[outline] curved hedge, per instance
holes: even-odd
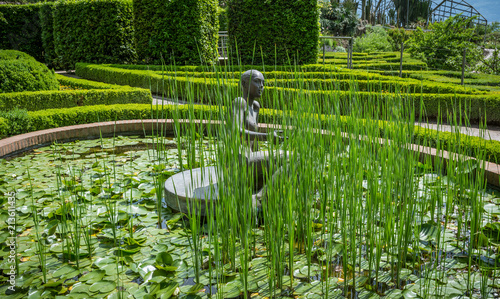
[[[32,57],[22,52],[11,50],[0,50],[0,93],[4,93],[28,91],[51,90],[59,90],[59,84],[53,72],[48,69],[45,65],[37,61]]]
[[[489,124],[500,124],[500,94],[484,95],[480,94],[428,93],[400,94],[377,92],[363,92],[332,90],[321,90],[268,86],[264,91],[262,102],[264,107],[283,109],[287,107],[275,106],[285,104],[282,100],[287,98],[287,103],[298,97],[304,97],[313,104],[318,106],[322,113],[328,114],[332,113],[333,107],[339,102],[344,106],[342,112],[348,112],[351,101],[359,101],[383,106],[386,100],[398,96],[413,99],[416,113],[420,112],[420,102],[425,106],[424,116],[431,117],[445,116],[456,107],[467,107],[467,116],[472,121],[487,120]],[[164,86],[167,97],[186,99],[192,99],[196,102],[205,103],[213,103],[216,97],[222,95],[237,95],[241,92],[236,80],[221,81],[214,78],[195,78],[175,77],[175,84],[171,84],[173,77],[165,77],[152,71],[148,71],[121,69],[98,65],[78,64],[76,70],[78,75],[88,79],[123,85],[127,85],[151,89],[153,93],[162,93]]]
[[[33,111],[52,108],[65,108],[78,106],[110,104],[141,103],[150,103],[152,99],[150,90],[138,88],[132,88],[128,86],[122,86],[66,77],[60,75],[56,75],[61,84],[74,88],[79,88],[75,90],[42,91],[28,92],[0,93],[0,111],[6,111],[18,108]]]
[[[76,107],[65,109],[53,109],[25,112],[25,124],[21,127],[22,131],[17,133],[25,133],[33,131],[80,124],[118,120],[172,118],[186,119],[190,117],[194,119],[207,119],[218,120],[221,114],[218,107],[203,105],[182,105],[178,106],[172,105],[157,106],[149,104],[125,104],[123,105],[101,105],[81,107]],[[479,151],[485,151],[485,160],[496,163],[500,162],[500,142],[466,135],[447,132],[441,132],[434,130],[415,126],[413,139],[414,143],[430,146],[436,146],[438,139],[442,149],[446,149],[448,145],[455,144],[459,139],[461,151],[465,150],[467,154],[472,155]],[[277,122],[283,115],[281,111],[266,109],[262,109],[260,113],[260,122],[265,123]],[[6,120],[0,117],[0,135],[12,132],[11,128]],[[329,116],[321,115],[322,121],[332,121],[337,116]],[[381,137],[384,131],[384,127],[390,124],[379,121]],[[348,117],[339,116],[340,125],[348,123]]]
[[[34,57],[24,52],[15,50],[0,50],[0,60],[10,60],[23,59],[34,60]]]

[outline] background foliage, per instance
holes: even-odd
[[[244,64],[282,64],[290,62],[294,64],[314,63],[317,59],[319,34],[317,0],[279,0],[271,1],[249,0],[229,0],[228,5],[228,20],[229,42],[232,48],[229,54],[233,64],[237,64],[238,59]]]
[[[174,55],[176,64],[192,64],[197,65],[201,62],[210,63],[214,61],[214,57],[217,50],[218,26],[217,1],[213,0],[156,0],[152,1],[144,0],[134,0],[134,9],[137,51],[141,62],[160,64],[162,55],[167,63],[171,62],[169,58]]]
[[[401,49],[401,45],[403,42],[407,42],[412,35],[413,31],[408,31],[403,28],[396,28],[392,29],[389,29],[387,32],[389,37],[389,41],[391,45],[393,51],[400,51]]]
[[[348,2],[339,3],[337,2],[319,2],[320,8],[320,16],[321,32],[324,34],[339,36],[351,36],[355,33],[358,20],[355,12],[348,6],[346,6]]]
[[[460,70],[462,66],[463,53],[466,49],[466,60],[469,65],[475,66],[482,52],[475,44],[480,38],[475,32],[473,25],[473,18],[462,18],[459,14],[442,22],[437,22],[430,25],[431,31],[424,32],[421,28],[417,28],[408,42],[408,50],[414,57],[422,60],[428,63],[429,67],[438,69],[449,70]]]
[[[389,41],[389,36],[387,32],[384,28],[380,27],[371,26],[367,26],[366,29],[367,33],[360,38],[356,38],[353,47],[353,52],[372,52],[381,51],[379,52],[387,51],[391,51],[392,47]]]

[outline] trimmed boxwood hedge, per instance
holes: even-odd
[[[82,79],[80,78],[75,78],[64,76],[65,75],[56,74],[56,77],[60,84],[60,85],[72,87],[78,89],[108,89],[129,90],[136,89],[138,88],[133,88],[129,86],[118,85]]]
[[[353,89],[358,91],[385,92],[392,92],[411,93],[460,94],[485,94],[486,92],[470,88],[457,85],[431,82],[425,82],[411,81],[407,82],[397,81],[378,81],[377,79],[365,80],[348,78],[344,79],[331,78],[325,79],[317,79],[301,78],[299,79],[283,79],[267,80],[266,86],[287,87],[291,87],[296,86],[300,83],[305,89],[320,90],[341,90],[345,91]]]
[[[26,92],[0,93],[0,111],[6,111],[18,108],[33,111],[52,108],[64,108],[78,106],[110,104],[139,103],[151,103],[152,99],[151,93],[148,89],[135,88],[90,81],[86,80],[71,78],[60,75],[56,75],[61,85],[77,88],[83,88],[83,90],[67,90]]]
[[[176,64],[187,64],[198,65],[202,63],[213,63],[216,56],[219,24],[217,10],[218,4],[217,0],[133,0],[135,23],[135,35],[138,55],[141,62],[161,64],[161,56],[168,63],[175,62],[169,59],[173,55]]]
[[[14,50],[0,50],[0,93],[4,93],[28,91],[51,90],[59,90],[59,84],[53,72],[48,69],[45,65],[37,61],[32,57],[22,52]]]
[[[77,74],[84,78],[116,84],[133,86],[151,89],[153,93],[161,93],[164,85],[167,97],[186,99],[192,99],[196,102],[205,103],[211,103],[217,95],[237,95],[241,92],[236,80],[229,80],[223,84],[212,78],[194,78],[176,77],[176,85],[169,84],[171,78],[165,77],[152,71],[133,70],[114,68],[100,65],[78,64],[76,70]],[[471,121],[486,119],[489,124],[500,124],[500,94],[484,95],[436,94],[408,94],[402,93],[401,96],[414,98],[415,111],[419,112],[421,100],[425,107],[425,116],[430,117],[446,116],[447,112],[458,106],[467,107],[468,116]],[[353,100],[372,103],[374,105],[383,105],[386,99],[393,98],[396,94],[376,92],[358,92],[331,90],[302,90],[290,88],[267,86],[262,99],[264,107],[280,109],[285,109],[285,107],[272,107],[277,103],[282,103],[282,99],[288,99],[287,103],[300,96],[309,100],[320,106],[322,113],[334,113],[330,110],[340,101],[345,105],[345,112],[348,112],[349,101]]]
[[[54,2],[53,11],[53,21],[55,52],[60,60],[61,65],[67,69],[73,69],[76,62],[82,61],[100,63],[130,63],[136,60],[136,54],[134,44],[134,36],[132,5],[131,0],[67,0]]]
[[[500,142],[495,140],[486,140],[482,138],[463,134],[459,134],[450,132],[446,132],[415,126],[414,135],[413,139],[415,144],[425,143],[425,146],[436,147],[439,139],[440,148],[444,150],[456,151],[460,151],[461,154],[474,157],[478,152],[483,151],[485,152],[484,160],[495,163],[500,163]]]
[[[227,4],[228,14],[228,29],[230,50],[229,55],[233,65],[244,64],[252,64],[256,65],[263,64],[302,64],[313,63],[317,61],[319,35],[319,13],[317,0],[275,0],[271,1],[253,0],[229,0]]]
[[[8,122],[7,119],[0,117],[0,139],[9,135],[11,135],[10,132],[10,127]]]
[[[176,117],[184,119],[190,116],[194,119],[211,119],[216,120],[220,118],[219,107],[202,105],[195,105],[191,106],[185,105],[175,106],[171,105],[159,106],[154,106],[150,104],[125,104],[121,105],[101,105],[81,107],[76,107],[65,109],[51,109],[27,112],[26,124],[22,125],[22,133],[39,130],[81,124],[97,122],[137,119],[152,119],[163,118],[167,119]],[[447,149],[448,144],[455,144],[459,139],[461,149],[466,151],[468,155],[473,155],[481,150],[485,150],[485,160],[497,163],[500,159],[500,141],[488,141],[481,138],[466,135],[447,132],[439,132],[435,130],[415,126],[413,142],[419,144],[424,144],[428,146],[435,146],[438,139],[442,149]],[[281,111],[266,109],[262,109],[260,113],[260,123],[271,123],[278,120],[283,115]],[[11,130],[6,120],[0,117],[0,135],[7,135]],[[344,125],[348,121],[347,117],[340,116],[340,123]],[[382,134],[387,123],[381,122],[380,134]],[[322,115],[322,121],[334,117]]]
[[[0,13],[2,13],[5,19],[5,21],[0,20],[0,49],[13,49],[25,52],[32,56],[39,61],[44,61],[42,39],[42,31],[40,22],[39,11],[40,4],[16,5],[6,4],[8,5],[0,5]]]
[[[78,106],[126,103],[146,103],[152,101],[149,91],[144,89],[95,89],[91,90],[78,90],[56,91],[47,91],[25,92],[8,93],[0,94],[0,110],[10,110],[16,108],[20,108],[32,111],[51,108],[64,108]]]

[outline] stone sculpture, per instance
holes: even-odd
[[[271,139],[276,142],[284,141],[277,130],[270,134],[258,132],[258,118],[260,105],[257,100],[262,94],[264,86],[264,77],[258,70],[249,70],[242,75],[241,82],[243,97],[236,98],[233,103],[233,115],[234,125],[241,137],[242,142],[239,154],[240,162],[246,164],[245,168],[254,176],[254,184],[253,203],[256,208],[259,204],[259,200],[265,195],[264,179],[266,169],[270,168],[270,161],[274,162],[275,175],[281,170],[280,163],[288,158],[288,153],[281,151],[270,152],[266,151],[258,151],[258,141]],[[217,170],[215,166],[210,167],[187,170],[170,177],[165,183],[165,200],[168,206],[176,210],[189,214],[195,204],[199,214],[206,215],[206,203],[213,202],[218,199],[218,182]]]
[[[253,173],[256,184],[254,189],[257,190],[261,189],[263,185],[264,172],[266,168],[270,168],[270,161],[278,163],[287,158],[287,153],[282,151],[275,151],[271,153],[267,151],[259,151],[258,145],[258,141],[267,140],[271,139],[275,142],[282,142],[284,137],[280,136],[281,131],[273,131],[272,135],[258,131],[258,119],[260,108],[260,103],[256,100],[261,97],[264,87],[265,80],[261,72],[254,70],[250,70],[243,73],[241,80],[241,84],[243,96],[235,99],[233,105],[233,116],[235,124],[241,135],[243,147],[240,151],[240,158],[242,162],[247,164],[247,169],[253,169]],[[257,196],[259,199],[262,195],[262,189]]]

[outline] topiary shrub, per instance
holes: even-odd
[[[55,2],[53,9],[53,27],[55,52],[62,66],[67,69],[73,69],[76,62],[115,63],[131,63],[136,59],[136,55],[133,38],[133,23],[132,2],[127,0],[69,0]]]
[[[13,49],[25,52],[32,56],[39,61],[43,61],[42,32],[39,15],[39,4],[19,5],[9,5],[0,5],[0,12],[3,16],[3,20],[0,20],[0,49]]]
[[[160,64],[162,56],[167,63],[183,64],[198,65],[202,63],[213,63],[217,51],[218,29],[217,1],[213,0],[134,0],[135,33],[138,55],[142,63]]]
[[[315,63],[317,59],[318,49],[319,29],[317,0],[277,0],[273,1],[251,0],[229,0],[228,5],[228,29],[230,49],[229,54],[233,65],[242,64],[268,64],[272,65],[279,64],[300,64]]]
[[[44,64],[36,61],[33,57],[21,52],[13,50],[0,50],[0,93],[46,90],[59,90],[59,84],[54,73],[47,68]]]

